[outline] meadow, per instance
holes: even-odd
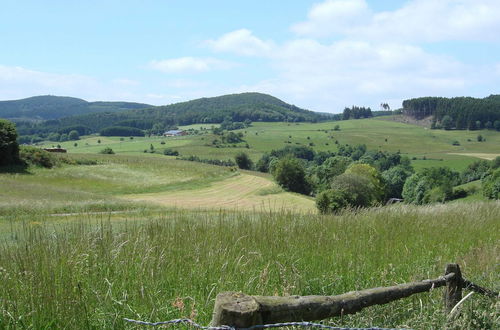
[[[460,171],[479,158],[490,159],[500,155],[500,133],[492,130],[466,131],[446,130],[431,130],[421,126],[399,122],[393,117],[379,117],[369,119],[314,123],[278,123],[254,122],[250,127],[235,131],[243,133],[245,142],[231,145],[214,146],[212,141],[220,138],[210,133],[210,125],[192,125],[179,128],[197,130],[199,134],[180,137],[161,137],[157,136],[126,138],[90,136],[78,141],[71,141],[60,143],[49,142],[42,145],[47,148],[59,144],[71,153],[97,153],[105,147],[111,147],[116,153],[137,154],[149,152],[152,144],[155,151],[152,155],[161,154],[166,147],[177,150],[181,156],[195,155],[201,158],[222,159],[222,160],[233,159],[238,152],[245,152],[256,162],[264,152],[290,145],[309,145],[317,151],[337,151],[336,140],[340,144],[366,144],[369,150],[378,150],[395,152],[399,151],[412,159],[412,163],[415,168],[438,166],[446,166]],[[486,140],[482,142],[476,141],[479,134]],[[333,130],[336,125],[340,127],[339,131]]]
[[[335,140],[342,144],[366,144],[369,149],[399,151],[415,159],[412,164],[417,167],[448,165],[459,171],[479,157],[490,157],[499,153],[500,133],[488,131],[437,131],[389,120],[369,119],[311,124],[301,123],[255,123],[242,131],[245,142],[229,147],[216,147],[210,142],[218,137],[202,129],[203,134],[169,138],[160,137],[128,138],[89,136],[77,141],[60,143],[69,153],[57,156],[93,165],[63,165],[50,169],[31,167],[18,172],[0,173],[0,329],[34,328],[133,329],[141,327],[124,322],[123,318],[157,321],[188,317],[202,324],[209,324],[216,294],[226,290],[258,295],[334,295],[349,291],[421,280],[441,276],[447,263],[458,262],[466,279],[498,291],[500,280],[498,269],[500,258],[500,201],[481,201],[479,182],[468,183],[462,188],[478,191],[465,199],[444,204],[420,206],[404,205],[348,210],[336,215],[319,215],[312,198],[283,191],[268,174],[178,160],[162,154],[165,147],[178,150],[182,156],[195,155],[201,158],[232,159],[237,152],[246,151],[255,161],[266,151],[292,144],[311,145],[317,150],[336,150]],[[475,295],[465,302],[458,317],[448,319],[442,307],[442,290],[438,289],[385,305],[367,308],[357,314],[326,320],[325,324],[346,327],[385,327],[423,329],[489,329],[498,327],[500,316],[497,300]],[[97,154],[106,146],[117,152],[113,155]],[[486,142],[476,142],[478,133],[486,137]],[[451,146],[456,139],[461,146]],[[333,130],[338,123],[340,131]]]
[[[241,291],[248,294],[269,295],[331,295],[359,289],[390,285],[440,276],[447,262],[458,262],[467,278],[488,287],[498,288],[500,206],[499,202],[479,203],[472,204],[427,206],[419,207],[401,205],[345,213],[335,216],[322,216],[315,214],[298,214],[284,210],[277,212],[250,212],[171,210],[144,211],[120,216],[113,214],[86,214],[52,218],[41,210],[38,214],[22,214],[2,220],[2,237],[0,244],[0,329],[25,328],[46,329],[50,328],[115,329],[140,328],[123,321],[123,317],[151,321],[188,317],[206,325],[210,320],[215,296],[221,291]],[[498,326],[499,310],[495,300],[476,295],[464,304],[461,316],[448,321],[442,309],[442,290],[439,289],[385,305],[368,308],[354,315],[327,320],[326,324],[348,327],[388,327],[422,329],[438,328],[463,329],[490,329]]]

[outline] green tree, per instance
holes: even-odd
[[[492,172],[491,175],[487,176],[482,180],[483,190],[483,195],[488,198],[491,199],[500,199],[500,168],[498,168]]]
[[[323,191],[317,195],[316,200],[316,205],[321,214],[334,213],[340,210],[350,206],[350,202],[348,196],[346,192],[342,190],[326,189],[328,190]]]
[[[386,171],[382,173],[382,178],[384,179],[386,186],[386,196],[389,198],[401,198],[404,185],[406,180],[413,173],[409,169],[403,166],[395,166]]]
[[[239,168],[241,169],[245,169],[249,170],[253,168],[253,162],[245,152],[239,152],[235,157],[235,161]]]
[[[453,126],[453,120],[451,116],[447,115],[445,115],[441,120],[441,126],[446,130],[450,130]]]
[[[69,132],[68,135],[69,140],[79,140],[79,134],[77,130],[73,130]]]
[[[59,141],[62,142],[68,141],[69,137],[68,139],[68,134],[64,133],[65,134],[61,134],[60,137]]]
[[[47,138],[49,141],[58,142],[60,141],[60,134],[56,132],[52,132],[54,133],[50,133]]]
[[[273,174],[274,178],[280,186],[289,191],[305,194],[309,194],[310,190],[310,186],[306,180],[305,172],[304,168],[302,164],[298,159],[290,157],[286,157],[279,160],[276,164]]]
[[[6,120],[0,119],[0,166],[10,165],[19,162],[19,146],[17,142],[17,133],[15,125],[11,122]]]
[[[331,185],[331,189],[338,191],[342,191],[346,200],[347,200],[349,206],[356,207],[367,207],[376,204],[379,200],[379,194],[376,188],[368,177],[354,173],[345,173],[334,178],[333,179]]]
[[[385,189],[383,180],[378,170],[372,166],[367,164],[356,164],[354,163],[349,166],[345,172],[347,174],[351,173],[362,176],[366,178],[370,181],[373,191],[376,202],[381,202],[385,194],[384,193]]]

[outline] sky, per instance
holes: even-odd
[[[209,0],[84,0],[1,0],[0,5],[0,101],[40,95],[74,96],[90,101],[128,101],[164,105],[198,98],[245,92],[260,92],[270,94],[297,106],[315,111],[338,113],[350,105],[367,106],[379,111],[381,103],[387,103],[394,109],[400,107],[402,100],[422,96],[462,96],[485,97],[491,94],[500,94],[500,0],[315,0]]]

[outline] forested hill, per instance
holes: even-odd
[[[425,97],[406,100],[403,103],[403,114],[419,119],[433,115],[433,121],[440,123],[447,116],[446,121],[450,123],[450,128],[463,129],[471,129],[490,128],[488,126],[500,120],[500,95],[490,95],[489,97],[483,98],[461,97],[450,98],[438,97]]]
[[[82,99],[70,97],[66,97],[46,95],[47,96],[37,96],[18,100],[6,101],[0,101],[0,118],[34,120],[41,120],[56,119],[69,116],[100,112],[113,112],[134,109],[138,109],[152,107],[151,105],[138,103],[126,102],[88,102]]]
[[[49,131],[57,131],[66,127],[83,126],[90,129],[90,132],[97,132],[104,128],[112,126],[121,126],[138,128],[144,130],[151,129],[153,125],[165,127],[198,123],[220,123],[227,119],[236,122],[241,122],[247,119],[253,121],[283,121],[302,122],[306,121],[313,122],[329,119],[329,115],[317,113],[288,104],[272,96],[259,93],[241,93],[193,100],[164,106],[152,107],[145,109],[137,109],[110,113],[110,112],[95,113],[61,118],[57,120],[51,120],[30,129],[18,125],[18,129],[23,135],[43,133]]]

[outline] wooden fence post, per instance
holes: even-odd
[[[445,310],[449,313],[453,308],[462,298],[462,291],[463,281],[459,265],[457,264],[447,264],[445,271],[445,275],[452,273],[456,275],[447,282],[444,297]]]

